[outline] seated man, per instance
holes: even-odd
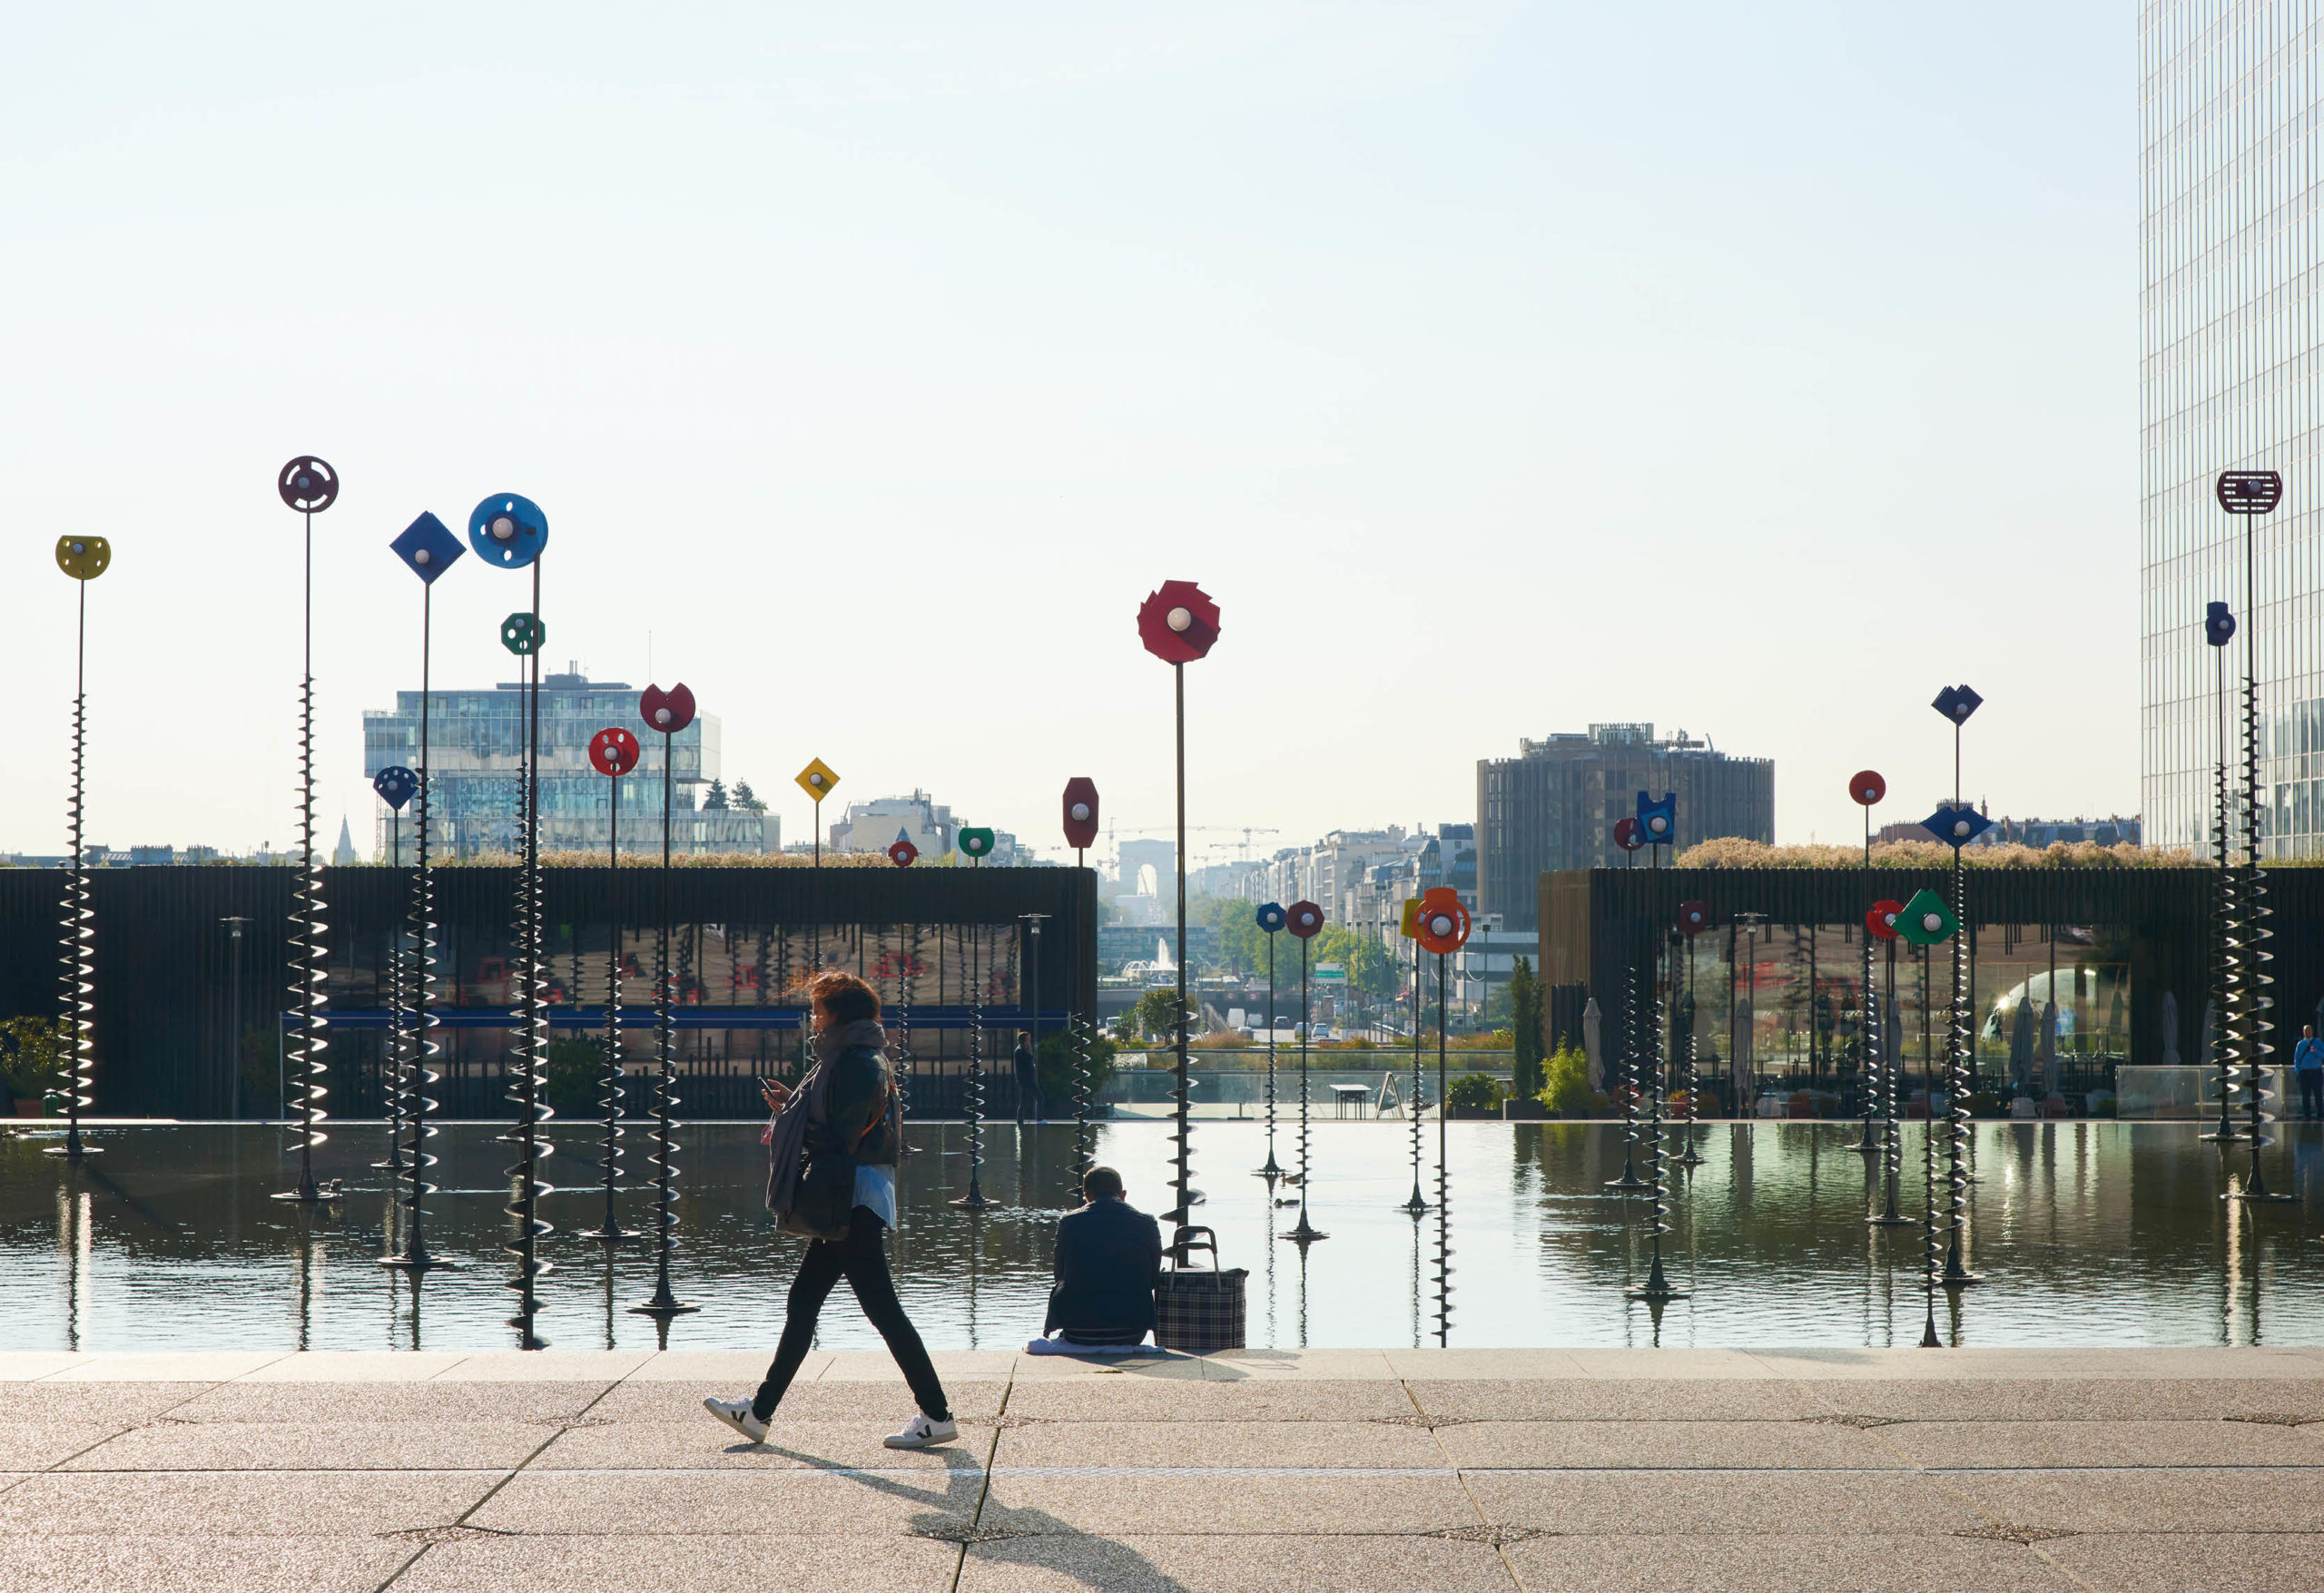
[[[1043,1331],[1080,1346],[1134,1346],[1156,1326],[1154,1294],[1163,1251],[1157,1220],[1128,1205],[1119,1173],[1102,1165],[1089,1167],[1081,1183],[1088,1204],[1059,1219],[1054,1264],[1055,1278]]]

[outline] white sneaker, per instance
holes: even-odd
[[[768,1430],[767,1423],[754,1416],[752,1401],[747,1400],[732,1401],[706,1397],[702,1403],[708,1411],[754,1444],[763,1442]]]
[[[923,1414],[917,1414],[902,1431],[889,1436],[883,1441],[886,1447],[900,1450],[923,1449],[955,1441],[958,1436],[957,1422],[952,1420],[935,1421]]]

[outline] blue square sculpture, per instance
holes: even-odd
[[[431,584],[468,551],[464,544],[430,512],[424,512],[390,543],[391,548],[425,583]]]

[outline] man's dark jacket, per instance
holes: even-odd
[[[1162,1247],[1157,1220],[1118,1198],[1100,1198],[1059,1220],[1054,1284],[1042,1332],[1128,1334],[1152,1331],[1155,1327],[1154,1292],[1160,1267]]]

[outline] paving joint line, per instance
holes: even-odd
[[[1496,1524],[1473,1492],[1467,1478],[1453,1462],[1442,1434],[1433,1424],[1424,1428],[1443,1457],[1452,1469],[1456,1482],[1476,1515],[1480,1526],[1490,1528]],[[1523,1593],[1524,1582],[1507,1555],[1508,1544],[1497,1542],[1492,1546],[1493,1554],[1518,1593]],[[1398,1383],[1417,1415],[1424,1421],[1428,1419],[1406,1381],[1399,1377]]]
[[[1003,1429],[1000,1418],[1007,1414],[1019,1363],[1012,1358],[1003,1385],[1000,1402],[997,1410],[983,1471],[983,1479],[976,1502],[970,1515],[967,1532],[959,1547],[952,1577],[946,1593],[956,1593],[964,1576],[967,1553],[981,1523],[981,1513],[990,1493],[991,1477]]]
[[[562,1437],[566,1430],[560,1427],[553,1431],[522,1460],[510,1470],[480,1498],[460,1513],[450,1525],[458,1527],[468,1525],[468,1518],[480,1509],[546,1450]],[[373,1593],[384,1593],[436,1545],[424,1542],[415,1553],[375,1589]],[[628,1379],[628,1372],[603,1386],[591,1400],[574,1414],[576,1418],[584,1415]],[[454,1367],[464,1362],[456,1361]]]

